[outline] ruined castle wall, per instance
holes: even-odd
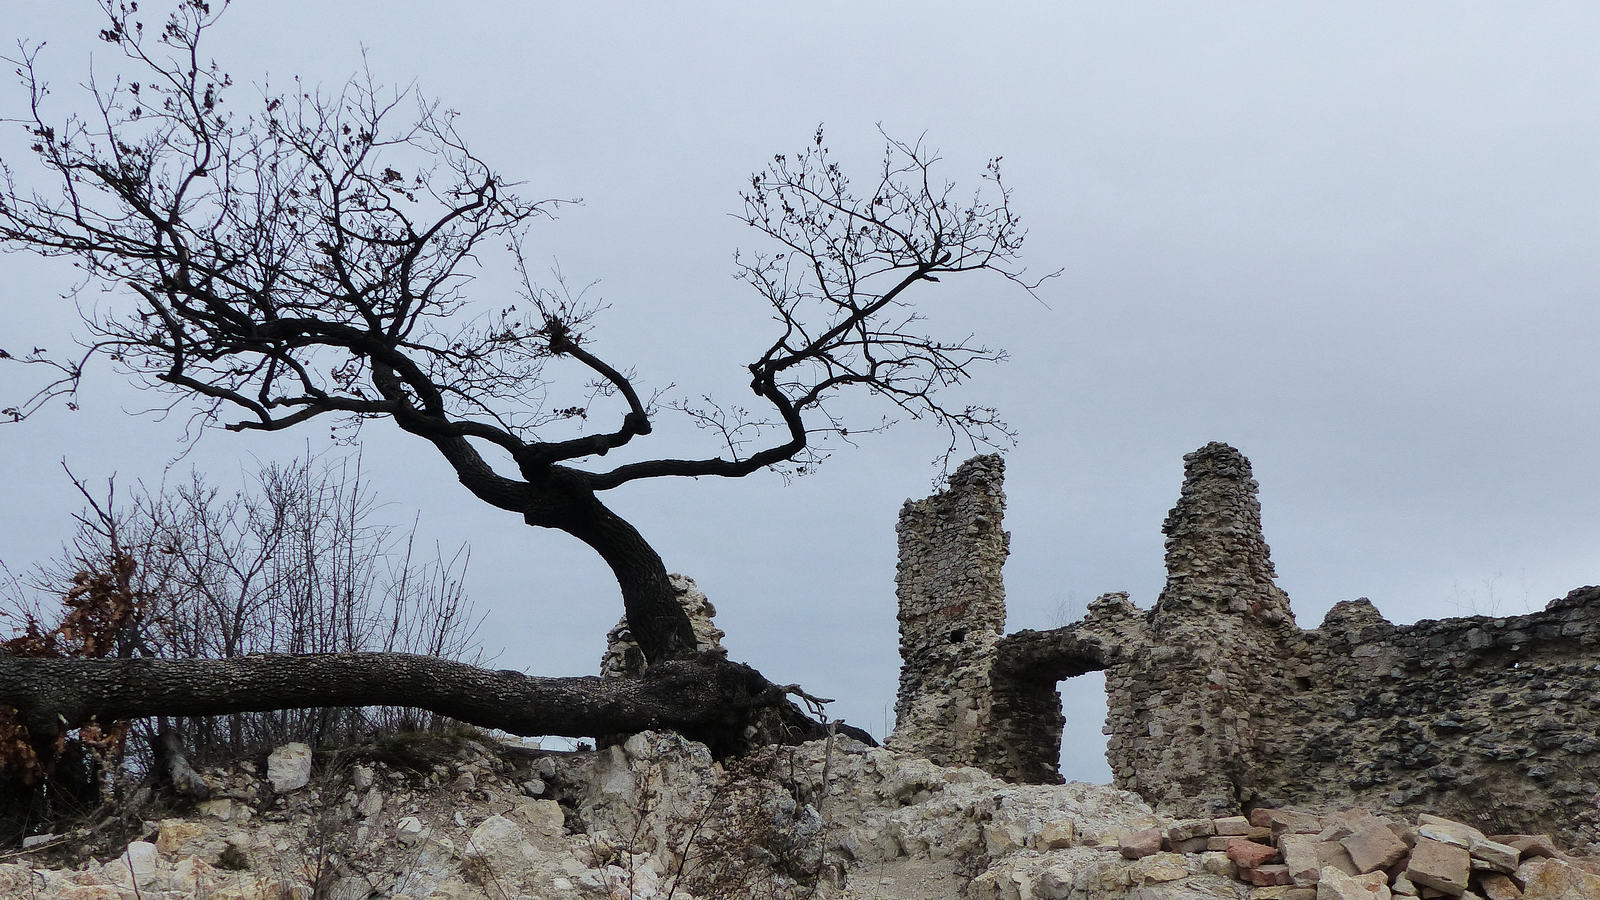
[[[1142,647],[1148,627],[1147,616],[1133,606],[1125,593],[1104,594],[1089,605],[1087,618],[1079,623],[1046,631],[1025,630],[1007,636],[998,644],[991,672],[992,722],[991,737],[978,764],[991,773],[1013,781],[1028,783],[1059,783],[1063,732],[1066,722],[1057,685],[1061,680],[1094,671],[1120,671],[1127,661],[1123,657],[1134,648]]]
[[[943,765],[976,765],[991,720],[990,671],[995,645],[1004,631],[1005,605],[1001,569],[1008,552],[1008,535],[1001,529],[1004,507],[1002,459],[989,454],[967,461],[950,477],[948,489],[925,500],[906,502],[898,522],[899,556],[897,579],[902,667],[896,706],[896,722],[889,746],[910,748]]]
[[[1233,447],[1214,442],[1186,456],[1182,494],[1165,521],[1167,583],[1142,631],[1121,639],[1134,642],[1108,671],[1108,757],[1118,786],[1133,790],[1176,813],[1196,815],[1230,814],[1253,791],[1254,769],[1246,760],[1262,746],[1272,698],[1283,686],[1279,653],[1284,642],[1297,632],[1287,596],[1276,586],[1270,553],[1262,535],[1257,487],[1248,461]]]
[[[1298,628],[1287,596],[1277,587],[1249,462],[1232,446],[1210,444],[1187,456],[1181,497],[1165,521],[1167,584],[1152,610],[1139,610],[1121,593],[1100,597],[1082,621],[1059,629],[1002,636],[1004,595],[999,573],[1006,547],[999,459],[983,456],[962,467],[946,492],[905,507],[900,524],[901,685],[893,744],[947,764],[976,765],[1010,781],[1056,781],[1063,722],[1055,683],[1084,671],[1106,670],[1108,755],[1116,783],[1175,815],[1225,815],[1260,806],[1343,804],[1445,813],[1493,833],[1549,831],[1572,843],[1600,841],[1600,587],[1579,589],[1538,614],[1463,618],[1394,626],[1364,600],[1337,605],[1318,630]]]
[[[1186,457],[1184,491],[1166,522],[1168,582],[1142,632],[1122,639],[1144,643],[1143,652],[1123,652],[1107,666],[1109,753],[1116,783],[1177,814],[1204,814],[1247,807],[1339,803],[1444,813],[1478,823],[1487,832],[1550,831],[1577,842],[1600,838],[1600,589],[1583,589],[1531,616],[1455,618],[1395,627],[1365,601],[1339,604],[1317,630],[1300,630],[1275,575],[1261,528],[1256,486],[1245,458],[1231,447],[1213,443]],[[1096,627],[1093,611],[1078,630]]]
[[[1522,616],[1455,618],[1395,627],[1366,600],[1338,604],[1320,627],[1285,647],[1284,664],[1292,671],[1295,689],[1281,696],[1279,727],[1253,761],[1265,799],[1350,798],[1362,804],[1416,810],[1428,806],[1491,832],[1550,831],[1576,842],[1600,840],[1600,588],[1589,586],[1551,603],[1544,611]]]

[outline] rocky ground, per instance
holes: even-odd
[[[1493,900],[1600,900],[1600,866],[1566,854],[1539,836],[1487,836],[1461,823],[1389,821],[1359,810],[1312,814],[1257,810],[1252,818],[1174,821],[1156,814],[1133,794],[1095,785],[1009,785],[973,768],[951,768],[840,738],[780,749],[725,765],[677,735],[644,733],[606,750],[562,754],[481,738],[392,738],[336,753],[314,754],[300,744],[281,748],[265,761],[204,773],[212,799],[144,822],[93,854],[95,834],[36,835],[24,852],[0,856],[0,897],[94,900],[309,900],[313,898],[704,900],[817,898],[821,900],[906,900],[967,897],[985,900],[1385,900],[1393,895]]]

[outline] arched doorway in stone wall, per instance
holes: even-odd
[[[1100,688],[1097,721],[1105,722],[1104,672],[1109,662],[1100,640],[1080,633],[1081,624],[1045,631],[1021,630],[996,641],[990,666],[989,690],[991,699],[988,738],[980,749],[980,766],[1010,780],[1033,783],[1051,783],[1074,778],[1061,770],[1065,752],[1071,754],[1075,760],[1092,753],[1105,768],[1102,783],[1111,781],[1104,745],[1063,747],[1067,713],[1059,686],[1064,682],[1078,682],[1069,687],[1068,694],[1079,698],[1086,689]]]

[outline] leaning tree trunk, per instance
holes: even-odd
[[[547,476],[534,484],[537,492],[524,517],[529,524],[561,530],[579,539],[596,551],[610,567],[619,585],[629,629],[649,664],[687,657],[698,650],[691,623],[671,586],[664,561],[637,529],[603,504],[578,472],[554,465]]]

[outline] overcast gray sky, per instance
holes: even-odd
[[[1000,153],[1031,231],[1025,256],[1037,269],[1066,268],[1037,303],[998,282],[948,282],[926,298],[929,317],[1011,351],[1012,361],[982,373],[975,394],[996,402],[1022,434],[1008,461],[1011,628],[1050,626],[1059,608],[1119,589],[1148,606],[1162,585],[1160,521],[1178,494],[1182,454],[1214,439],[1236,444],[1254,461],[1278,571],[1305,628],[1337,601],[1367,595],[1395,622],[1485,610],[1517,613],[1600,578],[1599,392],[1600,282],[1600,6],[1590,3],[776,3],[238,2],[212,46],[238,81],[343,81],[366,47],[373,72],[443,98],[479,154],[538,194],[586,200],[535,232],[534,252],[612,302],[593,346],[635,367],[643,383],[736,398],[766,332],[760,301],[731,278],[731,253],[747,235],[730,219],[743,178],[773,153],[797,150],[821,121],[845,160],[871,165],[879,124],[899,135],[927,134],[963,180]],[[632,484],[606,498],[715,600],[734,656],[838,701],[839,713],[879,734],[887,723],[896,677],[893,523],[902,500],[927,494],[941,436],[912,422],[786,487],[778,477]],[[484,634],[500,665],[546,674],[591,672],[621,603],[602,563],[574,540],[474,502],[426,446],[380,424],[364,432],[366,461],[397,522],[420,510],[427,535],[473,546],[472,595],[491,615]],[[4,509],[0,558],[15,569],[48,555],[70,531],[74,497],[57,463],[89,476],[156,479],[180,446],[181,423],[126,415],[149,402],[100,368],[76,413],[55,410],[0,433]],[[62,346],[74,328],[67,270],[12,254],[0,258],[1,347]],[[7,4],[5,35],[51,41],[44,60],[62,94],[102,45],[88,0]],[[186,461],[226,481],[249,459],[292,455],[323,434],[208,435]],[[1097,685],[1068,684],[1068,776],[1104,781]],[[694,453],[671,432],[637,447],[647,456]],[[22,374],[0,369],[8,396]]]

